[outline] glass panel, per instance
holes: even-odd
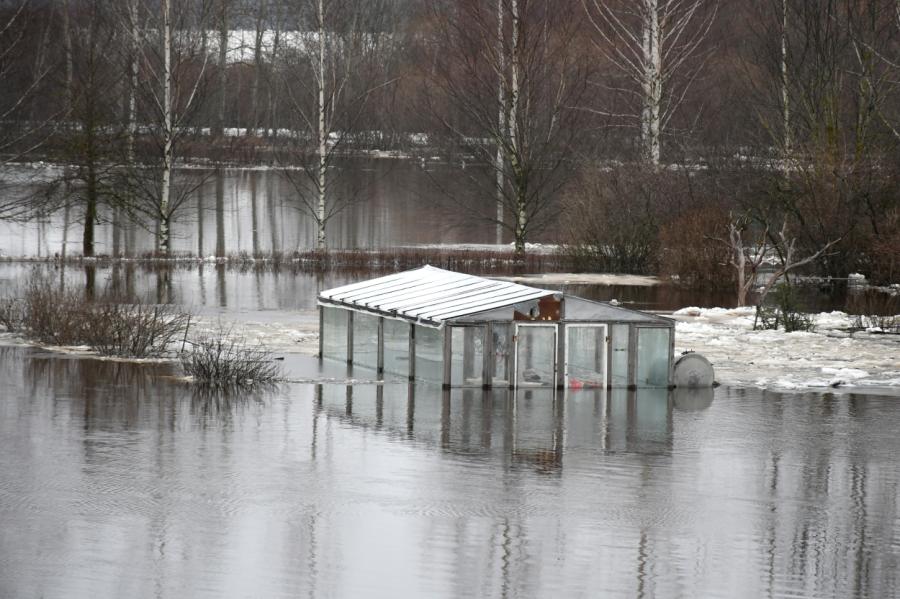
[[[347,343],[348,329],[348,311],[338,308],[322,307],[323,315],[321,336],[322,334],[322,357],[329,359],[346,361],[348,347]]]
[[[498,324],[492,325],[493,347],[493,373],[492,386],[509,385],[509,347],[510,325]]]
[[[555,386],[556,331],[556,326],[528,326],[518,325],[516,329],[516,385],[528,385]]]
[[[576,326],[570,325],[566,327],[567,333],[567,383],[570,388],[595,387],[605,387],[606,355],[606,325]]]
[[[410,324],[403,321],[385,318],[383,326],[384,344],[384,372],[407,377],[409,373],[409,344]]]
[[[451,386],[481,386],[483,382],[483,347],[484,327],[452,327],[451,350],[452,359],[451,366]]]
[[[636,385],[640,387],[668,387],[669,343],[669,330],[665,328],[638,328],[638,347]]]
[[[622,324],[612,325],[611,358],[610,385],[613,387],[627,387],[629,383],[628,376],[629,342],[629,325]]]
[[[378,317],[356,312],[358,313],[354,313],[353,324],[353,365],[373,369],[377,368],[378,348]]]
[[[415,376],[420,379],[433,382],[443,382],[443,335],[441,330],[430,327],[416,325],[415,338]]]

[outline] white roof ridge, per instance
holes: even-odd
[[[427,320],[438,323],[490,309],[500,308],[560,293],[555,291],[445,269],[426,264],[417,268],[353,283],[322,291],[319,295],[320,302],[340,304],[364,311],[393,315],[413,321]],[[481,281],[491,283],[481,295],[456,295],[453,286],[469,287]],[[416,293],[419,285],[426,288]]]

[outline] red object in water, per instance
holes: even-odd
[[[569,384],[569,388],[576,389],[580,389],[584,387],[583,383],[580,381],[576,379],[570,379]]]

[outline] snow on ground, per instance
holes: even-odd
[[[492,251],[499,252],[511,252],[515,250],[515,243],[501,244],[479,243],[440,243],[436,244],[427,244],[405,245],[396,246],[398,249],[417,250],[440,250],[469,251],[488,252]],[[555,244],[531,243],[525,243],[526,252],[533,254],[553,254],[559,251],[559,246]]]
[[[653,286],[661,283],[657,277],[622,274],[588,273],[544,273],[540,274],[513,276],[494,276],[490,278],[526,284],[567,285],[616,285],[639,286]]]
[[[900,388],[900,336],[879,334],[862,331],[850,333],[851,317],[842,312],[821,313],[815,316],[815,332],[753,331],[754,311],[753,307],[732,309],[714,308],[704,309],[692,307],[679,310],[671,316],[677,321],[675,339],[676,355],[686,350],[694,350],[708,358],[714,365],[717,381],[727,385],[760,387],[781,390],[813,389],[833,387]]]

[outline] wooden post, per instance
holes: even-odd
[[[408,350],[409,358],[408,379],[412,382],[415,378],[415,358],[416,354],[415,341],[415,326],[413,323],[409,323],[409,339]]]
[[[452,334],[453,328],[449,326],[444,326],[443,329],[443,388],[451,388],[452,347]]]
[[[377,339],[378,337],[377,346],[377,374],[383,374],[384,370],[384,317],[378,317]]]

